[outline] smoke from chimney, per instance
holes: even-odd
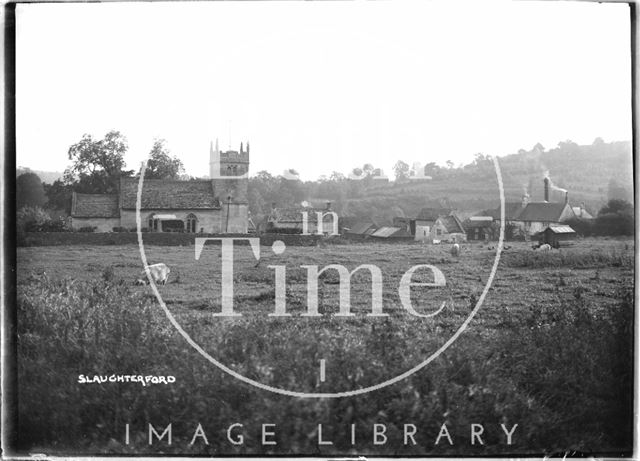
[[[549,202],[549,188],[550,182],[549,178],[545,176],[544,181],[544,200],[545,202]]]

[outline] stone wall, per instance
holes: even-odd
[[[141,226],[147,229],[149,217],[153,214],[171,214],[176,216],[176,218],[184,221],[186,226],[186,221],[189,214],[195,215],[197,219],[197,223],[196,228],[198,232],[211,233],[217,233],[221,232],[222,214],[221,210],[201,210],[196,209],[192,210],[141,210],[140,214],[142,222]],[[136,227],[136,210],[121,210],[121,226],[128,229]]]
[[[77,230],[84,227],[95,227],[97,228],[96,232],[112,232],[114,227],[120,227],[120,218],[85,218],[71,217],[69,222],[72,229]]]

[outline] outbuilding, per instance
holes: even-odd
[[[555,248],[559,248],[562,241],[567,241],[575,239],[577,234],[569,225],[553,225],[547,227],[536,235],[537,238],[540,244],[548,244]]]

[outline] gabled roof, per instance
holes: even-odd
[[[505,202],[505,220],[514,220],[518,219],[520,214],[523,210],[522,202]],[[501,216],[501,209],[499,205],[497,208],[483,212],[484,215],[491,216],[495,220],[500,220]]]
[[[569,226],[567,225],[557,225],[555,226],[548,226],[548,230],[556,234],[571,234],[576,232]]]
[[[364,235],[370,230],[375,227],[373,223],[367,223],[359,222],[354,225],[348,230],[345,232],[348,234],[353,234]]]
[[[584,219],[594,219],[592,215],[585,209],[583,207],[577,206],[576,207],[572,207],[572,209],[576,217]]]
[[[519,221],[540,222],[559,222],[560,219],[563,212],[568,205],[565,203],[543,202],[532,202],[527,205],[517,218]]]
[[[212,180],[200,180],[186,181],[174,180],[144,179],[141,200],[141,209],[221,209],[220,201],[215,197]],[[136,203],[139,178],[121,178],[120,187],[120,206],[124,209],[136,209]]]
[[[118,195],[114,194],[82,194],[73,192],[72,203],[71,216],[82,218],[112,218],[120,216],[119,210]]]
[[[483,228],[490,227],[494,221],[492,216],[472,216],[463,222],[463,226],[465,229],[478,228]]]
[[[440,216],[439,221],[443,224],[447,231],[447,233],[464,233],[464,230],[462,224],[456,216],[452,215],[448,216]]]
[[[411,237],[411,234],[404,229],[397,227],[385,226],[378,229],[370,235],[373,237],[390,238]]]
[[[446,216],[450,214],[453,210],[448,208],[434,208],[426,207],[421,209],[416,219],[430,221],[435,221],[438,217],[442,216]]]
[[[314,208],[308,207],[304,208],[300,207],[295,207],[291,208],[278,208],[272,211],[268,218],[271,221],[282,223],[288,222],[289,223],[303,223],[303,212],[307,211],[308,223],[317,223],[317,212],[328,213],[323,216],[323,221],[331,221],[333,218],[330,213],[332,210]]]

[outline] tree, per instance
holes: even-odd
[[[448,160],[444,163],[446,163],[448,169],[453,169],[454,165],[454,163],[450,160]]]
[[[342,173],[335,171],[333,171],[330,176],[329,179],[332,181],[341,181],[345,179],[345,177]]]
[[[119,131],[109,131],[102,140],[94,140],[91,135],[85,133],[81,141],[69,147],[68,155],[73,164],[63,173],[66,184],[72,184],[77,191],[87,193],[116,193],[118,189],[118,183],[121,176],[131,176],[133,171],[124,171],[125,164],[124,157],[128,147],[126,139]]]
[[[72,192],[74,188],[70,185],[66,184],[61,180],[58,179],[51,184],[44,184],[44,188],[47,198],[47,208],[54,210],[63,210],[68,214],[70,213]]]
[[[32,172],[28,172],[17,177],[16,182],[16,208],[20,209],[26,206],[35,207],[41,207],[45,204],[47,200],[43,186],[39,176]]]
[[[594,229],[596,234],[601,235],[633,235],[635,227],[633,213],[633,206],[628,202],[624,200],[613,199],[608,202],[598,213],[595,223]]]
[[[394,173],[396,178],[396,180],[404,179],[408,177],[410,169],[410,166],[402,160],[398,160],[400,161],[397,161],[393,168]]]
[[[16,214],[16,228],[18,232],[30,232],[37,231],[50,220],[49,215],[41,207],[35,206],[26,206],[18,210]]]
[[[598,213],[598,216],[606,214],[610,214],[614,213],[626,215],[633,216],[633,208],[632,204],[624,200],[616,199],[610,199],[606,205],[602,207]]]
[[[145,173],[145,179],[179,179],[184,170],[183,164],[179,158],[175,157],[170,157],[170,152],[165,146],[166,141],[163,139],[155,139],[150,154]]]

